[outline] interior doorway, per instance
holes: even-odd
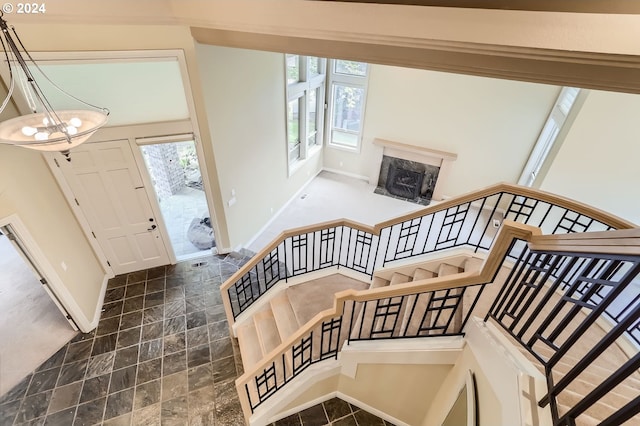
[[[216,244],[200,168],[196,146],[194,140],[187,141],[146,144],[140,147],[160,208],[176,259],[180,261],[208,254],[215,248]]]
[[[0,226],[0,339],[3,343],[0,347],[0,395],[3,395],[73,338],[77,332],[77,327],[48,286],[48,282],[29,255],[28,251],[11,226]]]

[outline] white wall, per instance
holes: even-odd
[[[503,410],[500,400],[493,390],[489,381],[483,371],[482,363],[478,360],[470,348],[466,346],[456,362],[455,366],[450,371],[449,375],[441,381],[437,394],[430,405],[424,418],[423,426],[429,426],[440,424],[446,417],[460,391],[465,386],[465,380],[468,371],[472,371],[475,377],[478,400],[478,424],[496,426],[510,424],[517,424],[516,419],[502,419]]]
[[[588,96],[541,185],[541,189],[566,196],[594,206],[640,225],[640,165],[640,123],[638,115],[640,108],[640,96],[630,94],[596,91],[591,91]]]
[[[370,76],[361,155],[330,148],[325,152],[325,166],[368,177],[372,183],[376,182],[382,157],[382,148],[372,144],[374,137],[456,153],[459,157],[453,164],[449,179],[442,183],[443,195],[453,196],[502,181],[515,182],[519,176],[530,151],[559,92],[560,87],[386,66],[372,65]]]
[[[0,144],[0,218],[6,218],[16,213],[63,284],[66,288],[84,317],[75,319],[84,327],[93,321],[95,313],[99,308],[101,286],[105,274],[57,185],[40,152]],[[66,269],[61,266],[64,261]]]
[[[287,150],[285,128],[285,66],[283,54],[203,45],[198,45],[196,50],[209,123],[226,217],[232,248],[245,243],[259,231],[272,216],[310,179],[320,170],[322,159],[320,154],[310,159],[290,177],[287,176]],[[232,196],[232,190],[235,190],[236,203],[230,207],[227,202]]]

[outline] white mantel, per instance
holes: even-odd
[[[433,194],[432,200],[439,201],[443,199],[443,195],[441,192],[442,184],[446,179],[450,170],[452,162],[457,159],[457,154],[398,142],[375,138],[373,143],[383,147],[383,155],[440,167],[438,178]],[[382,161],[382,156],[378,165],[378,172],[379,172]],[[379,175],[376,175],[376,187],[377,185]]]

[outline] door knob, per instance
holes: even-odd
[[[157,226],[155,224],[153,225],[149,228],[146,230],[151,231],[152,231],[156,229]]]

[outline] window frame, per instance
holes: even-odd
[[[371,65],[363,62],[366,66],[365,74],[361,76],[360,75],[340,73],[335,71],[337,63],[340,59],[328,59],[328,81],[327,85],[326,122],[325,135],[327,146],[335,149],[358,153],[361,151],[368,90],[369,77],[370,73]],[[334,128],[333,116],[335,104],[334,101],[334,87],[337,85],[351,87],[363,90],[361,106],[359,125],[358,131],[344,131],[346,129]],[[355,146],[343,143],[335,142],[333,136],[335,130],[342,133],[350,133],[356,135],[356,142]]]
[[[315,58],[308,55],[284,54],[286,95],[285,116],[288,174],[290,176],[305,163],[305,161],[321,150],[323,142],[326,82],[326,58],[318,58],[318,75],[312,76],[309,70],[309,58]],[[289,139],[289,103],[298,99],[298,132],[299,138],[298,145],[300,153],[293,158],[291,156],[292,149]],[[309,118],[309,94],[312,90],[316,92],[316,119],[315,142],[310,145],[309,141],[310,137],[308,130]],[[287,60],[291,55],[298,56],[299,81],[288,83],[288,68]]]

